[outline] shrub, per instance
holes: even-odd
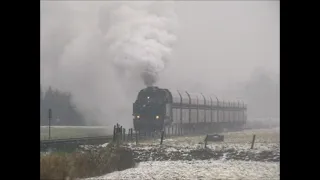
[[[110,143],[107,147],[100,149],[94,149],[80,152],[66,153],[54,153],[50,155],[44,155],[40,156],[40,161],[41,165],[40,170],[40,179],[65,179],[68,177],[72,179],[75,178],[83,178],[96,176],[100,176],[114,171],[118,171],[134,167],[135,165],[133,154],[131,149],[120,146]]]

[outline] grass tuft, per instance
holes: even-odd
[[[104,148],[97,150],[91,150],[78,152],[66,153],[60,153],[56,152],[49,155],[40,155],[40,179],[65,179],[84,178],[96,176],[100,176],[114,171],[119,171],[130,168],[134,167],[135,165],[133,154],[132,150],[123,146],[110,143]]]

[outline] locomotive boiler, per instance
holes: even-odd
[[[154,86],[150,86],[139,91],[136,101],[133,104],[133,119],[134,129],[138,131],[144,131],[148,132],[165,130],[163,128],[175,126],[178,127],[179,131],[194,131],[209,132],[220,131],[223,129],[240,129],[245,125],[247,117],[246,112],[248,106],[241,101],[225,101],[213,96],[213,97],[197,93],[190,93],[187,91],[171,91]]]

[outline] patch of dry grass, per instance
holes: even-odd
[[[56,126],[52,126],[51,129],[51,139],[56,139],[73,138],[88,137],[103,136],[112,135],[113,131],[113,126],[108,127],[102,126],[104,127],[85,127],[87,126],[79,127],[67,127],[61,126],[63,127]],[[45,140],[49,139],[49,135],[48,137],[49,132],[49,128],[47,127],[40,127],[40,140]]]
[[[92,150],[83,152],[63,153],[53,153],[49,155],[40,155],[40,162],[41,165],[40,170],[40,179],[62,179],[71,178],[69,179],[80,178],[98,176],[115,171],[123,170],[129,168],[134,167],[135,163],[133,157],[133,153],[130,149],[110,143],[107,147],[97,150]]]

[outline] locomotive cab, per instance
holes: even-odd
[[[135,130],[149,131],[162,130],[164,126],[173,121],[172,120],[170,110],[171,110],[170,105],[168,99],[168,95],[166,91],[157,87],[148,87],[143,89],[139,92],[136,100],[133,105],[133,116],[134,126]]]

